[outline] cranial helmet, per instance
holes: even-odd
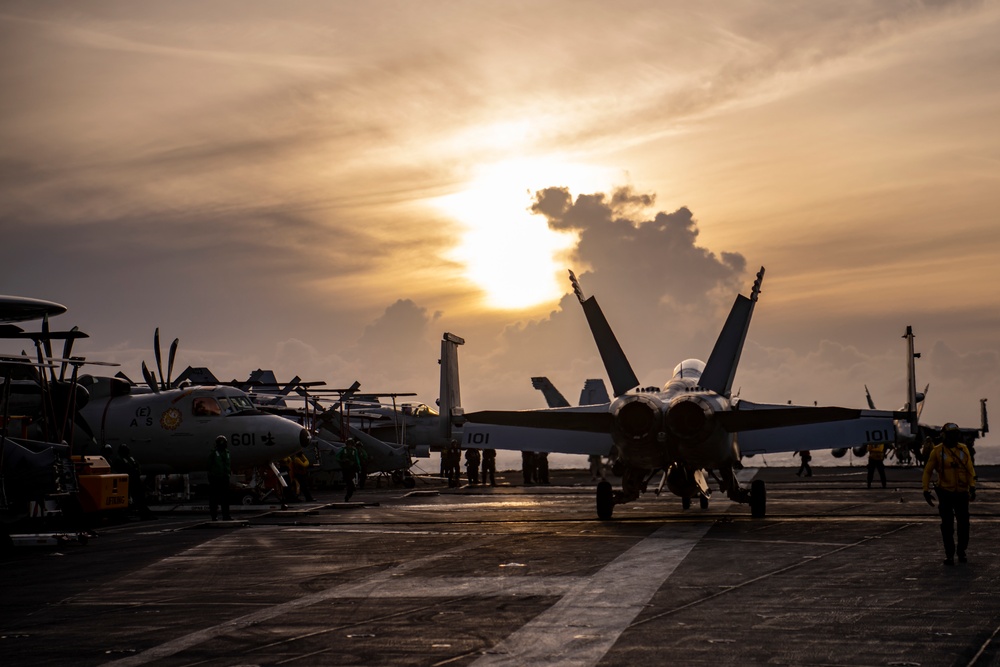
[[[215,442],[217,447],[225,447],[228,443],[226,436],[221,435],[216,438]]]
[[[942,427],[941,431],[945,444],[955,445],[961,440],[961,434],[960,429],[956,423],[948,422]]]

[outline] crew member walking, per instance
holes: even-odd
[[[957,519],[957,555],[960,563],[968,562],[966,552],[970,535],[969,502],[975,500],[976,477],[971,455],[967,447],[961,443],[961,433],[956,423],[947,423],[942,428],[943,443],[933,447],[924,470],[922,482],[924,496],[929,505],[934,506],[930,485],[932,476],[937,473],[935,488],[939,503],[938,507],[941,518],[941,530],[946,558],[943,564],[953,566],[956,549],[954,530]]]
[[[875,471],[877,470],[880,478],[882,488],[886,488],[886,476],[884,464],[885,454],[885,444],[869,444],[867,447],[868,454],[867,471],[867,488],[870,489]]]
[[[209,496],[210,514],[213,521],[218,520],[218,512],[220,504],[222,511],[222,519],[226,521],[232,520],[230,515],[229,496],[231,469],[231,461],[228,449],[228,439],[221,435],[216,438],[215,448],[209,455],[207,468],[209,484]]]
[[[796,455],[800,456],[801,463],[796,475],[799,476],[805,475],[807,477],[812,476],[812,472],[810,464],[811,458],[811,452],[808,450],[793,452],[793,457]]]

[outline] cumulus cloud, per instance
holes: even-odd
[[[652,211],[656,196],[621,187],[613,192],[573,196],[568,189],[555,187],[537,191],[531,211],[544,217],[553,230],[577,232],[579,239],[569,264],[577,269],[586,295],[595,294],[643,384],[661,384],[677,362],[691,356],[707,357],[729,305],[743,285],[746,263],[742,255],[734,252],[717,253],[698,245],[698,222],[686,206],[672,212]],[[546,318],[507,326],[500,338],[498,347],[490,353],[488,360],[495,378],[524,388],[530,375],[545,375],[562,380],[571,394],[585,377],[604,377],[604,371],[586,321],[574,296],[568,293]],[[711,341],[697,340],[706,328],[711,329]],[[569,368],[578,376],[566,378]]]

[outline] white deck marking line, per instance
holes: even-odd
[[[651,598],[709,529],[709,524],[679,526],[674,524],[663,527],[624,553],[591,577],[582,579],[561,600],[510,636],[473,663],[477,666],[512,665],[554,665],[578,667],[596,665]]]
[[[523,633],[538,633],[554,643],[551,649],[536,656],[517,653],[508,648],[506,655],[486,655],[483,659],[502,659],[511,664],[542,664],[588,665],[596,663],[709,528],[710,524],[680,525],[673,524],[662,527],[591,577],[549,576],[431,577],[412,579],[401,576],[409,571],[425,567],[429,562],[496,541],[497,537],[450,549],[385,570],[361,581],[335,587],[257,611],[169,641],[138,654],[106,663],[104,667],[133,667],[171,656],[208,641],[327,600],[342,598],[460,597],[464,596],[491,597],[502,595],[539,595],[564,596],[554,606],[498,646],[495,651]],[[564,646],[585,645],[587,659],[553,663],[551,658]],[[536,629],[539,619],[549,619],[550,627]],[[556,639],[558,628],[569,637]],[[538,644],[539,640],[529,637],[524,641]]]
[[[344,591],[356,590],[359,586],[368,585],[377,588],[390,582],[394,584],[398,582],[400,574],[422,567],[435,560],[460,552],[481,547],[498,540],[498,536],[488,540],[481,540],[465,545],[444,550],[432,555],[389,568],[361,582],[346,586],[338,586],[277,605],[264,608],[258,611],[169,641],[135,655],[104,663],[102,667],[129,667],[140,665],[171,656],[220,636],[265,622],[277,617],[326,600],[341,597],[358,597]]]

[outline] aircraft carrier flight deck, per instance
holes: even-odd
[[[522,486],[519,472],[500,472],[497,487],[446,488],[439,480],[418,478],[416,489],[368,487],[343,504],[343,493],[331,489],[289,509],[234,506],[234,522],[210,522],[204,506],[157,507],[158,520],[104,526],[86,543],[15,547],[1,556],[0,654],[4,665],[435,665],[904,665],[1000,665],[1000,467],[981,466],[968,563],[944,567],[938,515],[921,497],[919,468],[888,468],[888,488],[866,488],[864,466],[815,468],[812,478],[796,478],[795,468],[745,468],[740,480],[763,479],[767,485],[767,516],[760,520],[716,492],[708,508],[683,509],[675,496],[646,494],[639,501],[616,508],[613,521],[597,520],[593,484],[587,471],[552,470],[550,486]]]

